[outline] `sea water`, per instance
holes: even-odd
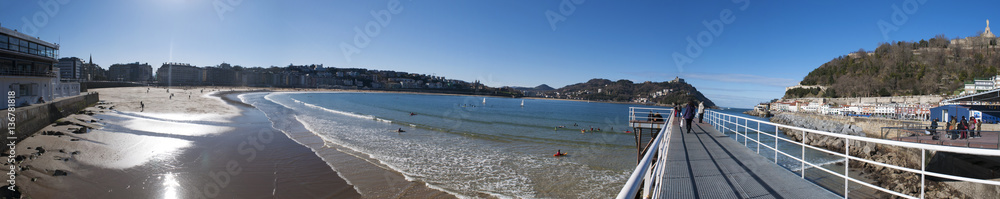
[[[611,198],[619,192],[636,164],[636,152],[633,134],[625,133],[628,129],[628,110],[635,105],[556,100],[442,95],[334,92],[330,93],[259,93],[242,95],[241,99],[264,111],[280,131],[296,128],[313,133],[329,143],[347,148],[377,162],[378,166],[401,173],[409,180],[425,182],[428,186],[463,197],[494,196],[498,197]],[[805,160],[842,173],[843,169],[834,164],[844,159],[806,148]],[[796,173],[802,168],[798,161],[779,154],[777,164]],[[802,157],[800,146],[779,140],[778,149],[794,157]],[[746,109],[727,109],[720,112],[767,121],[766,119],[741,114]],[[760,154],[774,161],[774,152],[762,146]],[[761,141],[772,148],[775,139],[769,136],[761,136]],[[773,126],[762,124],[760,129],[765,134],[774,134]],[[728,137],[742,143],[742,137],[730,132]],[[563,157],[552,157],[557,150],[569,153]],[[747,144],[749,149],[757,151],[753,142]],[[756,133],[750,132],[751,139],[756,139]],[[756,127],[757,123],[751,122],[747,126]],[[778,137],[787,138],[782,132]]]
[[[610,198],[619,192],[636,164],[636,152],[633,134],[628,133],[628,109],[634,105],[573,101],[492,97],[485,97],[438,95],[380,93],[267,93],[242,95],[242,99],[265,112],[277,128],[292,128],[299,124],[309,131],[323,138],[326,142],[354,150],[403,175],[409,180],[426,182],[429,186],[457,195],[474,197],[488,195],[502,197]],[[558,149],[569,154],[563,157],[552,157]]]

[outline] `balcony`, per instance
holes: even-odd
[[[56,77],[56,74],[50,71],[35,71],[15,70],[0,70],[0,76],[24,76],[45,77]]]

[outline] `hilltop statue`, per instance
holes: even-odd
[[[984,37],[996,37],[991,31],[989,25],[989,20],[987,20],[987,25],[984,31],[981,36]]]

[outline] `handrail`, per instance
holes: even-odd
[[[674,117],[672,110],[666,109],[661,110],[669,111],[670,115],[666,126],[662,128],[652,143],[647,149],[646,153],[638,164],[623,188],[619,193],[616,198],[621,199],[634,199],[639,192],[641,186],[645,184],[647,188],[644,190],[646,199],[648,198],[650,191],[654,191],[654,195],[660,193],[657,191],[659,188],[659,178],[665,170],[664,164],[659,164],[665,162],[666,155],[665,151],[669,144],[669,134],[671,134]],[[634,113],[637,107],[630,107],[630,122]],[[657,158],[657,162],[653,163],[653,158]],[[650,188],[650,183],[653,183],[651,190]],[[664,147],[660,147],[661,143],[663,143]]]
[[[849,159],[912,173],[918,173],[921,177],[921,194],[919,198],[923,198],[926,190],[925,179],[926,175],[948,179],[1000,186],[1000,182],[956,176],[927,171],[923,163],[919,170],[879,162],[852,156],[849,149],[851,141],[860,141],[904,147],[920,149],[922,154],[922,162],[926,162],[926,151],[931,150],[966,154],[990,156],[1000,156],[1000,151],[993,149],[982,149],[924,144],[873,138],[858,136],[839,134],[774,123],[745,117],[732,115],[710,110],[707,113],[711,124],[724,133],[733,132],[737,134],[737,141],[742,136],[745,145],[751,141],[757,143],[757,150],[759,155],[761,145],[775,151],[775,162],[780,154],[800,162],[802,166],[801,175],[804,179],[806,164],[822,171],[845,179],[844,198],[848,196],[847,181],[852,182],[894,195],[905,198],[918,198],[909,195],[893,191],[858,180],[849,177],[849,168],[843,173],[838,173],[805,161],[805,147],[821,152]],[[845,152],[841,153],[805,144],[806,135],[801,141],[794,141],[778,136],[778,127],[789,129],[845,139]],[[802,157],[796,157],[779,150],[777,146],[778,139],[801,146],[802,150]],[[770,147],[759,141],[762,134],[775,138],[775,147]],[[760,130],[760,124],[775,126],[775,131],[773,135]],[[753,139],[748,136],[749,131],[757,132],[757,139]],[[750,121],[758,124],[756,130],[746,124]],[[733,124],[736,129],[731,129],[723,123]],[[743,133],[739,132],[742,127]]]

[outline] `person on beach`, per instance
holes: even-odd
[[[144,110],[144,104],[141,100],[140,102],[140,108],[141,108],[140,112],[143,112]]]
[[[703,123],[704,106],[703,102],[699,102],[698,107],[698,113],[699,123]]]
[[[695,112],[695,103],[692,99],[687,105],[684,109],[683,112],[684,123],[687,130],[687,133],[691,133],[691,131],[692,127],[691,127]]]

